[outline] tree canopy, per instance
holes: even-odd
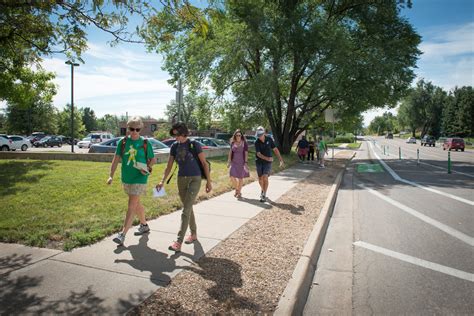
[[[402,7],[412,5],[409,1],[396,0],[380,1],[334,1],[306,0],[294,1],[229,0],[225,1],[210,1],[209,7],[201,8],[195,7],[186,2],[173,9],[165,8],[149,19],[148,27],[141,34],[147,42],[149,48],[165,54],[165,67],[176,81],[180,76],[191,89],[207,86],[212,87],[216,95],[230,100],[244,112],[261,112],[267,119],[273,133],[283,152],[288,152],[295,138],[314,121],[321,117],[323,110],[330,106],[338,109],[341,114],[348,112],[361,112],[370,108],[394,105],[408,87],[414,76],[412,69],[420,53],[417,48],[420,38],[409,23],[399,14]]]

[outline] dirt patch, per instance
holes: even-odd
[[[338,171],[342,169],[342,162],[325,169],[315,169],[313,173],[276,201],[269,201],[273,208],[264,210],[224,241],[219,244],[198,261],[176,276],[167,287],[162,288],[157,291],[138,307],[131,311],[129,315],[168,314],[242,314],[273,313],[292,274],[303,248],[325,202]]]

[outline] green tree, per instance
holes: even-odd
[[[9,0],[0,2],[0,100],[7,99],[11,94],[9,89],[17,79],[21,79],[22,71],[30,65],[40,62],[43,56],[47,56],[56,53],[62,53],[70,58],[80,60],[82,52],[87,48],[86,27],[92,25],[112,35],[114,44],[119,41],[138,42],[134,32],[130,32],[126,27],[129,19],[129,12],[145,15],[147,11],[152,9],[147,2],[142,0],[112,1],[113,6],[108,2],[102,0],[82,1],[69,0],[59,1],[18,1]]]
[[[82,110],[82,121],[85,127],[85,130],[88,132],[97,130],[97,119],[94,112],[91,108],[87,107],[83,109]]]
[[[383,135],[387,132],[397,132],[398,128],[397,117],[395,116],[390,112],[385,112],[382,116],[378,116],[374,118],[371,122],[368,127],[369,131],[373,133],[377,133],[377,135]]]
[[[43,71],[42,70],[35,72],[27,68],[20,70],[17,80],[9,85],[9,90],[5,92],[8,96],[6,112],[7,122],[7,130],[11,133],[29,134],[34,131],[41,131],[49,133],[55,133],[57,126],[55,122],[55,109],[52,104],[53,97],[56,93],[56,88],[52,81],[54,74]]]
[[[394,105],[408,87],[414,76],[412,69],[420,52],[417,48],[420,38],[405,18],[401,17],[400,10],[405,5],[411,6],[410,1],[396,0],[363,2],[306,0],[296,1],[230,0],[226,1],[211,1],[209,6],[201,9],[186,3],[172,10],[165,8],[149,19],[148,27],[142,34],[150,49],[165,53],[165,67],[172,75],[175,82],[179,76],[184,77],[186,84],[192,88],[210,84],[217,96],[233,95],[236,100],[245,100],[247,103],[237,102],[247,112],[261,111],[268,120],[271,129],[283,152],[288,153],[295,138],[322,114],[325,108],[332,106],[343,111],[356,109],[360,112],[370,108]]]
[[[58,129],[57,133],[62,135],[71,137],[71,107],[68,103],[65,108],[60,112],[58,114]],[[79,110],[74,109],[74,138],[81,138],[85,135],[86,131],[85,127],[82,120],[83,113]]]
[[[124,118],[120,118],[115,115],[107,114],[97,120],[97,129],[103,131],[108,131],[112,133],[114,135],[120,135],[120,130],[119,125],[120,121],[124,120]]]
[[[460,136],[462,137],[474,135],[474,96],[473,89],[470,85],[459,88],[457,86],[447,99],[446,104],[443,110],[442,129],[442,133],[447,136]]]

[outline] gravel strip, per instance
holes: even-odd
[[[338,172],[342,167],[342,162],[326,169],[317,169],[307,178],[277,200],[268,202],[274,207],[263,211],[214,248],[198,261],[176,276],[167,287],[161,288],[135,309],[129,312],[129,315],[168,314],[265,314],[273,312],[291,276],[308,237],[312,230]]]

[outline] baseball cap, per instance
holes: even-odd
[[[265,134],[265,129],[261,126],[259,126],[256,131],[256,137],[260,137],[261,135]]]

